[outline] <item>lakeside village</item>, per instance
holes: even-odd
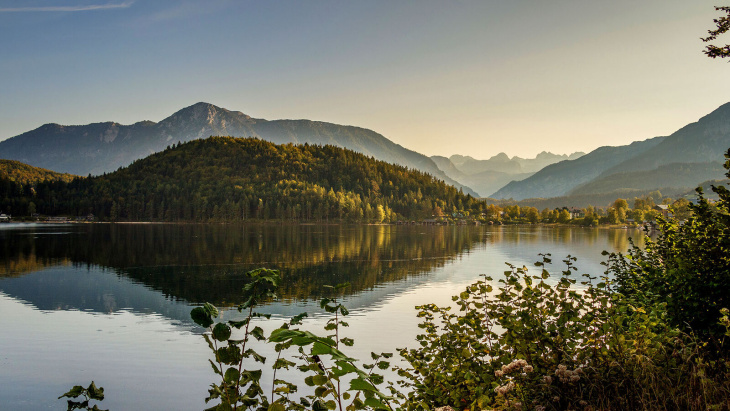
[[[590,227],[603,226],[640,227],[654,228],[658,217],[666,218],[675,217],[681,221],[689,217],[689,200],[682,198],[676,200],[666,197],[648,195],[642,198],[635,198],[631,209],[627,200],[619,198],[607,207],[589,206],[585,208],[565,207],[539,210],[535,207],[527,206],[489,204],[485,211],[477,215],[470,215],[468,211],[459,211],[455,210],[450,213],[445,213],[437,207],[431,217],[417,220],[403,219],[396,215],[396,219],[377,221],[347,221],[359,223],[373,223],[401,225],[463,225],[548,224],[568,225]],[[35,213],[14,219],[10,214],[0,212],[0,223],[21,222],[72,223],[111,222],[122,222],[117,220],[100,219],[91,213],[85,216],[48,216]],[[206,222],[221,223],[230,222],[225,219],[212,219]],[[656,204],[654,199],[659,200],[662,204]],[[165,222],[154,220],[150,222]],[[260,221],[253,219],[249,221]]]

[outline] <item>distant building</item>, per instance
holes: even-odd
[[[585,213],[583,209],[572,207],[568,208],[567,209],[570,214],[571,218],[572,219],[585,218]]]
[[[654,205],[653,210],[660,212],[664,218],[668,218],[672,214],[669,209],[668,205],[661,204],[663,205]]]

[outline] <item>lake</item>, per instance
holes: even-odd
[[[56,399],[74,385],[87,385],[92,380],[105,388],[106,398],[99,407],[114,410],[147,409],[202,410],[209,384],[216,380],[208,363],[209,349],[189,316],[191,308],[208,301],[222,308],[225,320],[242,316],[236,311],[245,272],[260,267],[278,269],[282,272],[281,300],[264,305],[259,311],[273,314],[271,319],[262,324],[268,333],[288,318],[306,310],[310,315],[304,326],[320,334],[328,316],[319,309],[318,299],[328,294],[323,286],[349,282],[343,302],[351,310],[345,335],[355,339],[355,346],[345,352],[357,358],[367,359],[370,352],[392,352],[398,347],[414,347],[418,330],[415,306],[432,302],[443,306],[483,273],[498,278],[507,268],[504,262],[531,267],[541,253],[552,253],[554,264],[548,269],[555,274],[565,267],[560,261],[568,255],[577,257],[578,273],[603,274],[601,251],[622,252],[629,247],[629,237],[641,239],[639,230],[521,226],[436,226],[258,225],[96,224],[0,224],[0,408],[18,410],[65,409],[65,401]]]

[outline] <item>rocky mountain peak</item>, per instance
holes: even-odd
[[[505,153],[504,152],[500,152],[500,153],[490,158],[489,159],[489,160],[496,161],[510,161],[510,160],[509,156]]]

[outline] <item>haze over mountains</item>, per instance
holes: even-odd
[[[667,137],[657,137],[618,147],[601,147],[576,160],[568,160],[550,165],[524,180],[511,182],[490,196],[494,198],[520,200],[530,198],[541,198],[614,192],[618,195],[638,190],[649,190],[665,188],[678,189],[682,188],[691,189],[703,181],[720,178],[724,173],[722,166],[723,155],[730,146],[730,103],[726,103],[697,121],[684,127]]]
[[[16,160],[35,166],[57,171],[81,175],[97,175],[112,171],[165,149],[169,145],[213,136],[256,137],[279,144],[288,143],[304,143],[336,146],[350,149],[386,162],[401,165],[426,172],[446,182],[464,190],[465,194],[478,195],[472,189],[451,179],[428,157],[403,147],[369,129],[308,120],[277,120],[271,121],[253,118],[238,111],[232,111],[202,102],[180,110],[160,122],[143,121],[130,125],[123,125],[113,122],[95,123],[87,125],[64,126],[57,124],[46,124],[36,129],[0,142],[0,158]]]
[[[451,178],[476,190],[484,198],[510,182],[523,180],[548,165],[566,160],[579,158],[586,153],[578,152],[568,155],[559,155],[547,152],[541,152],[533,159],[526,159],[515,156],[511,158],[506,153],[500,153],[486,160],[478,160],[469,156],[453,155],[448,158],[440,156],[432,156],[431,159]]]

